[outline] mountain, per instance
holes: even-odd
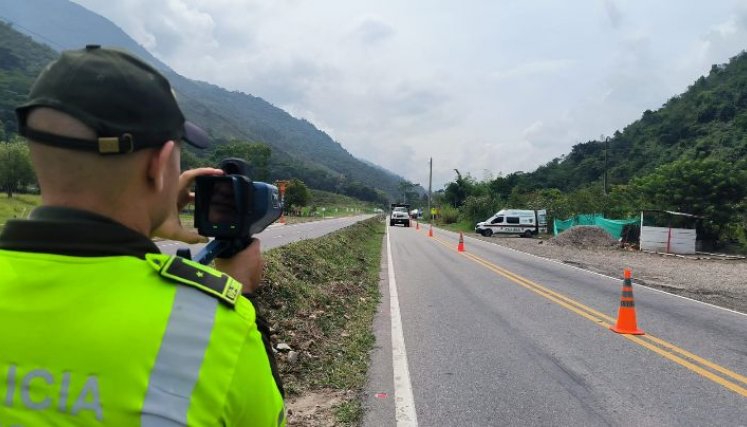
[[[733,250],[747,251],[747,54],[743,51],[725,64],[714,65],[707,76],[699,77],[684,93],[674,96],[656,111],[646,110],[639,119],[602,141],[594,140],[576,144],[568,154],[555,159],[531,172],[518,172],[479,182],[469,177],[458,176],[455,182],[448,183],[442,196],[443,202],[460,209],[442,209],[443,218],[467,222],[480,221],[502,207],[546,209],[549,218],[565,218],[581,214],[602,213],[611,218],[628,218],[639,215],[643,210],[660,212],[645,217],[650,224],[662,226],[696,226],[699,240],[707,241],[712,249],[738,245]],[[698,216],[697,222],[691,217],[664,215],[660,211],[678,211]]]
[[[0,23],[0,140],[4,139],[2,136],[15,130],[15,117],[14,108],[24,101],[31,85],[35,78],[47,63],[56,57],[57,53],[48,47],[36,43],[30,38],[15,31],[8,25]]]
[[[260,98],[240,92],[230,91],[209,83],[188,79],[178,74],[156,58],[110,21],[68,0],[0,0],[0,19],[10,23],[13,28],[58,51],[79,48],[91,43],[123,48],[141,57],[163,72],[172,83],[179,102],[188,118],[207,130],[218,144],[235,139],[267,143],[272,149],[270,172],[271,178],[299,177],[312,187],[330,191],[345,191],[349,188],[369,187],[396,197],[399,183],[405,179],[382,168],[355,158],[328,135],[306,120],[296,118]],[[41,62],[48,60],[47,56],[39,56]]]
[[[610,185],[629,183],[632,178],[645,176],[653,172],[657,167],[677,161],[714,160],[733,164],[747,159],[747,55],[743,51],[725,64],[713,65],[708,75],[699,77],[685,93],[673,97],[656,111],[646,110],[640,118],[609,138],[607,157],[608,181]],[[558,188],[562,190],[570,190],[600,182],[604,173],[605,141],[594,140],[575,145],[569,154],[554,160],[532,172],[522,176],[522,181],[528,186],[538,188]]]

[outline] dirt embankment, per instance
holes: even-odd
[[[264,256],[266,263],[264,286],[258,293],[259,305],[266,316],[271,330],[271,338],[280,374],[285,386],[288,426],[313,426],[358,425],[363,413],[362,400],[368,366],[368,355],[375,341],[371,328],[379,299],[378,287],[382,238],[384,234],[384,223],[380,217],[360,222],[320,238],[298,242],[268,251]]]
[[[551,239],[529,239],[514,237],[475,237],[524,252],[555,260],[614,277],[621,276],[624,268],[631,268],[636,282],[648,286],[742,312],[747,313],[747,259],[720,259],[716,257],[685,258],[655,254],[620,248],[616,241],[597,227],[576,227]]]

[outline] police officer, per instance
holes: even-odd
[[[285,424],[283,403],[257,324],[254,306],[240,294],[257,288],[262,266],[258,240],[231,259],[216,261],[217,270],[160,253],[149,237],[156,236],[195,243],[200,237],[181,228],[177,212],[191,199],[189,188],[196,175],[223,173],[215,168],[179,172],[181,142],[205,148],[207,134],[185,120],[167,80],[151,66],[123,51],[90,46],[81,50],[65,52],[45,69],[34,84],[27,102],[17,109],[20,133],[29,140],[31,157],[42,193],[42,205],[31,213],[30,219],[9,221],[0,236],[0,426],[275,426]]]

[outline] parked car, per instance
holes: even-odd
[[[477,223],[474,231],[487,237],[497,234],[516,234],[525,237],[531,237],[538,234],[547,232],[547,225],[546,210],[526,210],[504,209],[499,211],[485,221]]]

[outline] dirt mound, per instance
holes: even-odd
[[[548,240],[548,243],[559,246],[572,246],[588,248],[609,248],[617,246],[619,244],[613,237],[600,227],[596,226],[575,226]]]

